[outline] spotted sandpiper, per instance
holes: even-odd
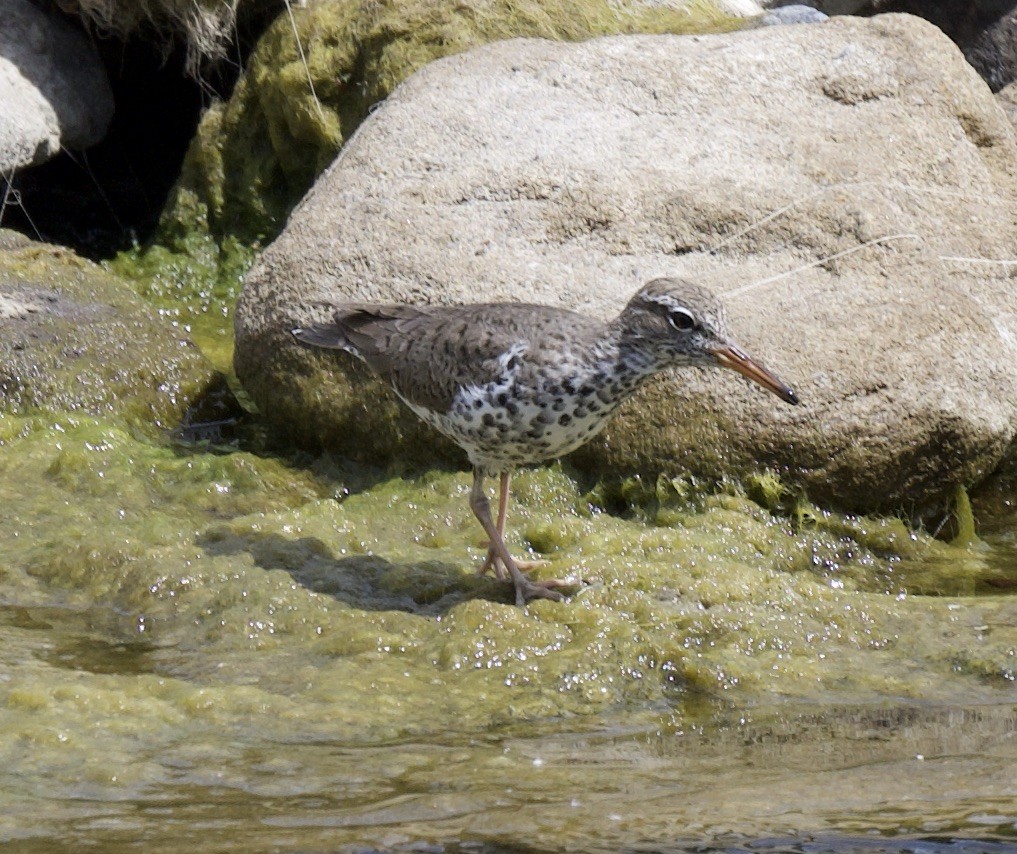
[[[794,390],[748,354],[729,337],[722,305],[710,291],[680,278],[658,278],[641,287],[618,316],[607,323],[558,307],[519,303],[424,306],[347,303],[334,305],[333,321],[292,330],[296,340],[308,346],[347,351],[378,373],[419,417],[464,449],[475,471],[469,504],[489,538],[488,555],[481,572],[492,569],[500,580],[512,576],[518,606],[533,598],[563,599],[560,581],[531,581],[507,549],[503,537],[511,474],[515,467],[552,460],[583,445],[602,429],[613,411],[653,375],[671,366],[721,366],[737,371],[792,405],[799,402]],[[484,487],[485,475],[500,475],[499,513],[495,523]]]

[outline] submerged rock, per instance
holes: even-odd
[[[67,250],[33,242],[16,234],[0,232],[0,413],[27,413],[47,411],[117,414],[133,422],[166,425],[177,421],[191,403],[216,380],[215,372],[182,332],[163,321],[132,292],[128,284]]]
[[[370,118],[252,270],[237,308],[235,368],[266,416],[293,438],[363,458],[460,459],[351,359],[302,351],[288,333],[321,311],[321,300],[453,301],[522,300],[573,306],[596,316],[613,315],[642,283],[658,275],[679,275],[726,292],[733,334],[798,390],[804,406],[787,408],[728,373],[680,371],[648,386],[575,461],[598,473],[682,471],[712,478],[772,466],[824,503],[859,510],[915,510],[944,503],[995,468],[1017,434],[1017,377],[1012,370],[1017,334],[1017,303],[1005,263],[1017,241],[1014,204],[1017,152],[1013,131],[989,91],[939,31],[915,17],[887,16],[865,20],[840,17],[817,27],[774,27],[718,36],[609,38],[573,45],[517,39],[435,63],[408,81]]]

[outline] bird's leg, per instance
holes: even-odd
[[[500,474],[499,504],[496,527],[499,534],[503,540],[510,492],[511,471],[505,471]],[[493,569],[497,579],[501,581],[509,580],[499,558],[493,541],[490,541],[485,561],[478,571],[478,575],[482,575]],[[540,560],[530,561],[515,559],[516,567],[525,572],[547,563],[547,561]]]
[[[499,536],[503,542],[507,513],[511,472],[506,470],[500,476],[499,502],[496,529]],[[479,576],[493,570],[498,581],[504,581],[508,580],[505,569],[498,558],[494,540],[489,540],[487,553],[484,563],[478,571]],[[476,480],[474,487],[476,490]]]
[[[561,586],[561,582],[537,583],[529,580],[521,571],[509,553],[500,531],[491,516],[490,503],[483,486],[484,473],[480,468],[475,468],[473,486],[470,496],[470,507],[487,534],[496,559],[500,561],[510,574],[516,590],[516,605],[523,606],[529,599],[544,598],[560,601],[565,597],[553,587]],[[503,474],[503,482],[507,490],[507,480]]]

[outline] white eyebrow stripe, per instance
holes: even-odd
[[[648,296],[644,296],[644,299],[648,302],[652,302],[670,308],[683,308],[670,295],[664,294],[658,294],[660,295]]]

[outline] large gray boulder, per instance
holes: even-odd
[[[851,509],[924,511],[949,501],[958,486],[974,484],[997,465],[1017,435],[1017,299],[1009,266],[1017,240],[1017,148],[1013,130],[989,91],[941,32],[918,18],[894,15],[867,19],[841,18],[810,27],[771,27],[719,36],[606,38],[575,45],[522,40],[499,43],[434,63],[403,84],[367,122],[294,213],[286,229],[251,270],[237,307],[235,364],[240,378],[268,418],[294,438],[365,458],[463,459],[409,414],[351,358],[300,350],[288,331],[323,313],[319,301],[355,299],[424,302],[523,300],[568,305],[602,317],[614,314],[643,282],[660,275],[686,276],[724,293],[736,337],[796,387],[805,405],[791,408],[727,372],[679,371],[646,387],[574,461],[596,472],[687,472],[709,478],[773,466],[819,501]]]
[[[47,12],[27,0],[0,0],[0,101],[3,105],[3,115],[0,119],[0,171],[7,174],[13,169],[42,163],[65,147],[77,149],[87,148],[103,138],[113,115],[113,99],[109,84],[95,49],[82,30],[57,12]]]

